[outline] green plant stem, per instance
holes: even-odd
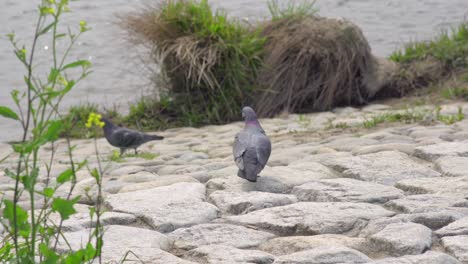
[[[24,127],[23,136],[21,142],[25,144],[29,128],[31,116],[32,101],[32,97],[31,93],[32,89],[31,81],[32,73],[32,65],[34,57],[35,50],[38,38],[38,33],[42,19],[42,16],[39,16],[36,26],[31,52],[28,65],[28,73],[27,82],[28,90],[27,95],[28,103],[27,108],[26,121]],[[15,251],[18,257],[19,244],[18,246],[17,217],[17,209],[16,207],[19,199],[18,194],[20,176],[22,165],[22,161],[24,157],[24,153],[21,152],[17,167],[14,192],[13,207],[14,230],[13,239],[14,239]],[[15,260],[19,263],[19,257]],[[34,218],[32,212],[32,219]]]

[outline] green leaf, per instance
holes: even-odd
[[[41,253],[44,258],[44,260],[40,263],[43,264],[54,264],[58,263],[59,257],[53,250],[49,249],[49,248],[45,243],[41,243],[39,246],[40,253]]]
[[[44,196],[48,198],[52,198],[53,194],[54,196],[55,190],[49,187],[46,188],[44,188],[43,193]]]
[[[63,220],[67,219],[72,215],[76,213],[76,211],[73,207],[78,201],[80,198],[80,196],[77,197],[71,200],[68,200],[60,198],[55,198],[52,203],[52,211],[57,212],[58,212]]]
[[[47,141],[53,141],[57,140],[64,127],[63,122],[62,120],[52,120],[54,121],[49,121],[49,125],[47,130],[43,137]]]
[[[24,238],[25,238],[29,237],[30,231],[30,226],[28,220],[28,213],[18,205],[16,205],[16,225],[18,234]],[[3,218],[7,219],[11,228],[11,231],[14,232],[15,225],[14,208],[15,207],[13,202],[9,200],[5,200],[3,201],[5,205],[5,206],[3,210]]]
[[[55,68],[51,68],[51,70],[49,74],[48,79],[49,83],[52,83],[56,81],[58,76],[60,72],[60,71]]]
[[[90,171],[91,176],[95,178],[96,182],[100,182],[99,181],[100,176],[98,170],[95,168]]]
[[[62,184],[68,181],[72,178],[73,174],[73,170],[70,168],[66,170],[59,175],[56,180],[58,183]]]
[[[41,35],[47,33],[56,23],[56,21],[55,21],[51,23],[42,29],[38,34],[39,35]]]
[[[91,65],[90,61],[86,60],[79,60],[68,64],[64,66],[63,66],[62,70],[68,69],[68,68],[83,67],[89,67]]]
[[[17,114],[12,110],[9,108],[4,106],[0,106],[0,115],[6,118],[9,118],[15,120],[19,120],[19,118]]]
[[[11,250],[13,247],[7,240],[4,245],[0,248],[0,260],[5,261],[5,263],[9,263],[9,261],[13,258],[13,254],[12,254]]]
[[[34,192],[34,187],[36,183],[36,180],[38,176],[39,172],[39,168],[34,168],[29,175],[21,176],[20,178],[21,182],[26,190],[30,193]]]

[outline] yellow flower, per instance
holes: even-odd
[[[95,125],[96,126],[102,128],[105,124],[105,123],[101,121],[102,116],[99,114],[95,114],[97,113],[91,112],[89,116],[86,124],[84,125],[88,128],[90,128]]]

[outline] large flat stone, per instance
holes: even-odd
[[[419,194],[434,193],[439,194],[458,195],[465,196],[468,192],[468,176],[463,177],[442,177],[428,178],[410,179],[399,181],[395,186],[400,189],[406,192],[414,194]]]
[[[450,195],[446,194],[442,195],[436,194],[422,194],[420,195],[415,195],[407,196],[403,198],[390,201],[385,204],[386,207],[406,213],[411,213],[432,212],[441,210],[445,209],[449,207],[465,207],[468,214],[468,200],[460,195]]]
[[[335,169],[342,172],[344,177],[354,178],[365,181],[375,182],[387,185],[394,185],[398,180],[419,178],[436,177],[440,176],[440,173],[430,168],[428,164],[422,164],[413,160],[407,155],[403,153],[394,151],[386,151],[358,156],[340,158],[327,162]]]
[[[151,181],[128,184],[120,189],[119,192],[123,193],[124,192],[131,192],[140,190],[151,189],[159,187],[171,185],[176,183],[187,182],[197,183],[198,181],[194,178],[188,175],[167,175],[165,176],[156,176],[153,181],[152,179]]]
[[[260,250],[265,251],[277,256],[290,254],[301,251],[313,249],[318,247],[327,246],[331,246],[335,247],[342,246],[348,247],[360,251],[366,247],[365,244],[366,240],[363,238],[350,237],[342,235],[330,234],[323,234],[325,235],[305,236],[298,236],[280,237],[271,239],[261,244],[259,247]]]
[[[277,193],[289,193],[293,187],[312,181],[316,181],[317,180],[337,177],[336,173],[335,173],[328,168],[321,164],[313,162],[314,163],[309,162],[308,164],[303,164],[301,165],[297,164],[290,166],[286,166],[268,167],[261,173],[261,177],[257,179],[256,188],[259,191]]]
[[[268,264],[273,262],[275,257],[273,255],[257,250],[248,250],[240,249],[233,247],[221,245],[209,245],[205,246],[201,246],[186,253],[185,258],[195,261],[198,263],[214,264],[225,263],[233,264],[238,263],[249,263],[264,264]]]
[[[226,217],[230,221],[236,223],[253,226],[283,235],[304,234],[316,235],[319,234],[334,234],[349,233],[354,234],[358,232],[369,220],[381,217],[394,215],[393,212],[386,210],[379,206],[365,203],[330,203],[303,202],[295,204],[265,209],[252,212],[245,215]]]
[[[438,236],[453,236],[464,235],[468,235],[468,217],[464,217],[466,218],[463,218],[453,222],[446,226],[440,229],[435,232]]]
[[[368,263],[372,260],[362,253],[358,251],[344,247],[330,247],[324,246],[312,249],[278,257],[275,261],[274,264],[339,264],[351,264]]]
[[[428,251],[423,254],[419,255],[409,255],[401,257],[395,258],[387,258],[379,260],[371,263],[376,264],[462,264],[461,262],[449,255],[440,252],[434,251]]]
[[[464,235],[460,236],[454,236],[444,237],[441,239],[443,247],[447,252],[455,257],[463,263],[468,263],[468,235]]]
[[[237,192],[219,191],[215,191],[210,195],[209,200],[218,207],[221,211],[226,212],[232,214],[244,214],[253,211],[261,209],[279,206],[286,205],[297,202],[297,199],[294,195],[278,194],[262,192]]]
[[[465,157],[468,156],[468,141],[463,141],[459,142],[446,142],[418,147],[415,150],[415,154],[416,156],[429,161],[434,161],[439,158],[443,156],[461,156]]]
[[[192,227],[179,229],[168,235],[174,240],[174,246],[180,249],[188,250],[205,245],[221,245],[230,246],[238,248],[245,248],[254,247],[275,236],[273,234],[240,226],[228,224],[201,224]]]
[[[448,156],[444,156],[439,158],[435,161],[436,167],[439,171],[443,173],[444,176],[468,176],[468,157]]]
[[[162,232],[169,232],[175,229],[208,222],[217,217],[218,213],[218,209],[212,204],[205,202],[205,186],[199,183],[178,183],[172,185],[146,190],[109,195],[106,199],[106,203],[112,210],[120,212],[130,213],[142,218],[155,229]]]
[[[413,223],[394,223],[386,226],[384,229],[370,237],[370,241],[377,252],[385,252],[392,256],[398,256],[420,254],[430,248],[432,244],[432,231],[428,228],[422,225]]]
[[[146,229],[116,225],[113,225],[105,227],[103,239],[105,241],[102,251],[104,262],[116,261],[121,260],[128,251],[141,250],[147,252],[147,257],[160,255],[162,250],[169,250],[171,247],[171,242],[168,237],[156,231]],[[85,246],[89,238],[89,228],[74,232],[66,232],[64,235],[72,250],[77,250]],[[59,249],[62,251],[69,251],[68,246],[62,238],[59,241]]]
[[[361,147],[364,146],[377,144],[378,142],[377,140],[368,138],[356,137],[339,137],[337,138],[324,144],[324,146],[332,148],[338,151],[346,151],[348,152]]]
[[[339,178],[337,179],[329,179],[308,183],[295,187],[292,192],[295,195],[302,201],[331,202],[356,202],[379,203],[383,203],[393,199],[395,199],[403,197],[403,192],[395,187],[345,178]]]

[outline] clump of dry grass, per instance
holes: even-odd
[[[166,96],[171,98],[172,109],[179,109],[175,114],[187,120],[186,124],[195,125],[213,123],[222,123],[241,119],[240,110],[243,105],[249,104],[255,106],[259,115],[263,117],[272,116],[284,110],[292,112],[303,112],[329,109],[336,105],[365,103],[369,97],[368,90],[363,79],[372,71],[375,61],[371,54],[369,45],[358,27],[346,21],[316,17],[312,1],[305,0],[301,3],[282,6],[278,0],[271,0],[268,5],[273,19],[258,24],[254,27],[235,20],[230,20],[224,12],[212,10],[206,0],[167,0],[125,17],[122,24],[136,42],[145,44],[150,47],[153,60],[161,65],[170,83]]]
[[[292,17],[267,22],[262,33],[267,39],[264,51],[264,61],[265,65],[259,76],[258,83],[264,89],[260,94],[260,99],[255,103],[260,116],[272,116],[283,110],[291,112],[304,112],[314,110],[326,110],[341,104],[361,104],[367,101],[367,89],[363,81],[363,76],[373,68],[373,59],[369,45],[358,27],[344,20],[329,19],[313,16],[309,16],[299,19]]]
[[[258,32],[236,20],[229,20],[226,14],[221,11],[212,11],[206,0],[197,1],[191,0],[166,0],[157,5],[128,16],[122,23],[133,38],[144,42],[151,47],[153,59],[161,64],[170,81],[170,87],[168,94],[176,105],[180,106],[181,115],[189,116],[198,123],[218,123],[237,120],[243,103],[249,100],[249,96],[256,74],[262,63],[261,56],[265,39],[260,36]]]

